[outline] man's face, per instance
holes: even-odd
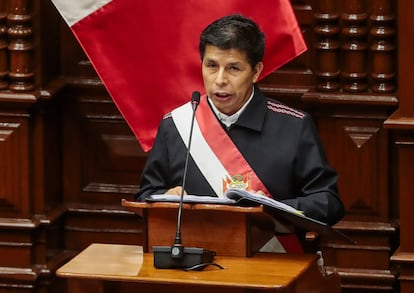
[[[223,50],[211,45],[207,44],[202,64],[202,73],[204,82],[204,86],[207,94],[220,112],[231,116],[241,108],[251,95],[253,82],[256,82],[263,68],[262,62],[259,62],[253,69],[247,59],[246,53],[235,49]]]

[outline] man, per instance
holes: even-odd
[[[202,97],[196,113],[196,125],[191,147],[191,154],[188,166],[185,193],[195,195],[211,195],[223,196],[225,189],[234,186],[242,187],[255,192],[265,194],[304,212],[307,216],[333,225],[344,216],[344,208],[337,191],[337,174],[328,164],[314,124],[308,114],[294,109],[265,97],[255,85],[263,68],[264,36],[254,21],[239,15],[230,15],[217,20],[208,26],[201,34],[199,47],[202,64],[202,73],[206,95]],[[188,131],[192,113],[188,104],[173,111],[165,116],[161,123],[151,152],[148,158],[144,169],[137,200],[143,200],[151,194],[180,194],[188,140]]]

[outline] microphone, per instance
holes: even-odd
[[[154,267],[161,269],[175,268],[188,269],[186,270],[193,269],[198,270],[202,269],[207,265],[211,264],[215,256],[215,252],[201,248],[193,247],[184,247],[182,244],[181,228],[183,204],[184,195],[188,164],[192,139],[193,128],[195,117],[195,113],[200,101],[200,93],[196,91],[192,93],[191,104],[193,110],[187,149],[183,176],[182,187],[179,204],[177,219],[177,229],[174,244],[171,246],[153,246],[152,248],[154,255]]]

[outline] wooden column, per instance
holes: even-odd
[[[349,92],[365,92],[368,87],[367,72],[366,68],[368,63],[367,56],[367,22],[368,16],[365,5],[365,1],[355,0],[345,0],[344,11],[341,17],[343,24],[342,33],[345,40],[342,45],[343,56],[342,63],[342,70],[341,74],[343,81],[343,90]]]
[[[340,62],[339,25],[339,18],[337,1],[333,0],[320,0],[318,1],[314,1],[314,7],[313,7],[315,23],[314,32],[316,40],[313,44],[315,54],[313,61],[314,74],[318,77],[319,81],[317,85],[317,89],[324,92],[336,91],[340,89]]]
[[[26,0],[13,0],[9,2],[9,13],[7,18],[9,23],[8,35],[11,40],[8,47],[10,56],[10,68],[9,77],[11,81],[10,89],[16,91],[25,91],[34,89],[34,54],[32,17],[32,1]]]
[[[396,76],[396,60],[395,56],[396,47],[395,43],[396,31],[394,27],[395,19],[396,18],[394,10],[393,1],[387,0],[374,0],[373,11],[370,18],[372,25],[369,36],[373,39],[370,49],[372,57],[371,74],[370,73],[371,85],[371,90],[376,93],[380,93],[385,94],[393,92],[396,90],[395,80]]]

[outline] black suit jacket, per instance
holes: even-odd
[[[228,129],[227,133],[274,198],[305,212],[307,216],[333,225],[344,216],[344,208],[337,191],[337,174],[328,163],[311,117],[306,113],[296,110],[276,111],[269,102],[281,104],[265,97],[256,87],[254,97],[239,118],[237,122]],[[170,115],[166,115],[160,124],[155,141],[144,168],[137,200],[144,200],[148,195],[165,193],[169,188],[182,185],[186,148],[178,132]],[[201,195],[214,195],[214,192],[190,156],[185,189],[188,194]],[[302,115],[291,115],[298,112]]]

